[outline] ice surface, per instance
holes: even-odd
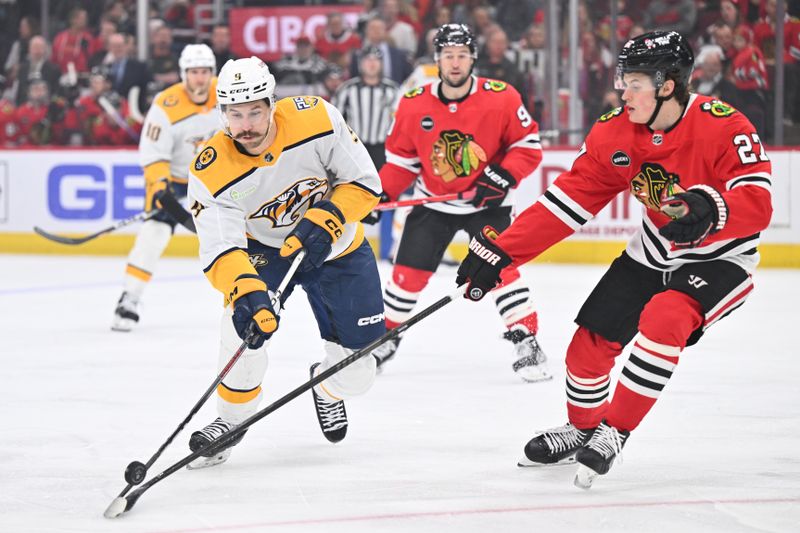
[[[320,433],[309,394],[298,398],[254,426],[226,464],[208,470],[178,472],[146,492],[131,511],[113,522],[101,514],[124,486],[123,471],[130,460],[146,461],[215,378],[220,297],[210,288],[195,260],[163,260],[145,296],[141,325],[129,334],[109,330],[124,267],[123,258],[0,256],[0,532],[155,532],[260,531],[391,532],[582,531],[800,532],[800,360],[796,347],[800,270],[759,270],[755,291],[745,306],[712,328],[698,346],[687,351],[659,403],[629,441],[623,459],[587,493],[571,485],[576,466],[524,470],[515,466],[524,445],[536,430],[565,423],[563,354],[574,330],[572,319],[604,267],[540,265],[524,269],[541,312],[540,342],[550,357],[554,381],[527,385],[512,374],[510,345],[500,339],[501,326],[491,303],[454,302],[410,331],[397,355],[367,395],[348,402],[350,427],[346,441],[331,446]],[[302,291],[292,296],[274,341],[264,391],[272,401],[307,379],[309,363],[321,359],[322,346]],[[212,400],[153,468],[155,474],[187,453],[188,434],[216,417]],[[421,306],[452,292],[455,270],[443,267],[426,290]]]

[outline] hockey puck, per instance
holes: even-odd
[[[145,478],[147,471],[146,466],[142,463],[137,461],[133,461],[125,468],[124,477],[126,482],[132,485],[139,485]]]

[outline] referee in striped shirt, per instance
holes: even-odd
[[[359,76],[352,78],[341,85],[332,98],[333,105],[339,109],[346,121],[354,131],[367,149],[377,169],[381,168],[385,162],[384,143],[390,126],[399,87],[394,81],[383,76],[383,66],[382,53],[378,47],[367,47],[359,54]]]

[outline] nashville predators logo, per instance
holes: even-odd
[[[217,156],[215,149],[211,147],[206,147],[200,154],[197,158],[194,165],[195,170],[199,171],[205,169],[214,162]]]
[[[719,100],[713,100],[708,102],[704,102],[700,107],[701,110],[709,113],[713,116],[719,118],[724,118],[736,113],[736,109],[726,103]]]
[[[164,98],[162,105],[165,107],[172,107],[176,106],[179,102],[178,96],[174,95],[169,95]]]
[[[265,218],[270,220],[275,228],[292,226],[303,214],[306,210],[323,197],[328,190],[328,184],[327,180],[315,177],[309,177],[296,182],[274,198],[262,205],[255,213],[251,214],[248,218],[253,219]]]
[[[507,83],[497,80],[486,80],[483,85],[484,90],[496,92],[500,92],[507,89]]]
[[[683,191],[679,184],[679,175],[670,173],[659,164],[651,163],[645,163],[641,166],[641,170],[632,178],[630,186],[631,194],[639,201],[647,207],[655,211],[659,211],[663,199]]]
[[[429,159],[431,163],[434,175],[439,176],[445,182],[449,182],[461,177],[466,177],[476,170],[480,164],[487,161],[487,155],[483,148],[474,141],[474,137],[470,134],[465,134],[457,130],[446,130],[441,133],[439,138],[434,142]]]
[[[623,109],[622,107],[618,107],[604,114],[599,117],[598,122],[606,122],[618,116],[622,113]]]

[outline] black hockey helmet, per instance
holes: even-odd
[[[473,58],[477,58],[477,49],[475,36],[471,29],[465,24],[450,23],[440,26],[433,40],[435,54],[437,57],[445,46],[467,46]]]
[[[680,33],[673,31],[652,31],[636,37],[628,41],[623,47],[619,55],[618,60],[615,85],[617,89],[624,89],[622,78],[624,73],[638,72],[650,74],[657,91],[661,88],[667,79],[673,79],[676,84],[676,92],[680,92],[679,88],[688,88],[694,63],[694,54],[688,42]]]

